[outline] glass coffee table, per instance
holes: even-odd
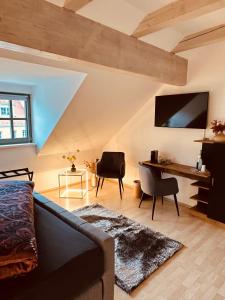
[[[88,175],[86,170],[84,169],[78,169],[74,172],[73,172],[69,169],[63,171],[58,174],[59,192],[59,197],[62,198],[72,198],[83,199],[83,198],[86,194],[88,190]]]

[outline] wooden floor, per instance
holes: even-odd
[[[218,300],[225,299],[225,230],[218,226],[206,222],[190,215],[188,208],[180,205],[180,217],[177,216],[174,203],[170,201],[164,201],[163,207],[160,200],[156,203],[155,220],[151,221],[151,209],[152,203],[149,201],[144,202],[140,210],[138,207],[139,201],[134,198],[132,189],[126,187],[123,198],[124,200],[120,201],[118,187],[115,183],[105,182],[102,190],[100,190],[98,198],[95,197],[95,190],[89,192],[85,199],[63,199],[58,197],[58,191],[47,192],[45,195],[70,211],[72,211],[83,206],[98,202],[100,204],[110,209],[115,210],[134,220],[181,242],[185,245],[184,249],[179,252],[162,266],[143,283],[129,296],[115,285],[115,300],[125,300],[129,299],[140,300],[191,299]]]

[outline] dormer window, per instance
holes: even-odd
[[[0,91],[0,133],[1,131],[0,138],[0,145],[13,144],[28,143],[32,142],[31,120],[30,99],[30,95],[25,94],[21,94],[1,93]]]

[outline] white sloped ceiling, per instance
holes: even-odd
[[[0,58],[0,82],[20,84],[21,85],[28,85],[32,87],[31,103],[32,113],[32,123],[33,139],[37,146],[38,150],[41,150],[67,107],[79,88],[85,78],[86,74],[67,70],[58,69],[41,65],[12,60],[4,58]]]
[[[83,153],[92,151],[94,158],[99,153],[111,138],[130,118],[162,85],[146,77],[83,63],[77,61],[72,59],[65,59],[61,57],[42,54],[34,52],[32,55],[12,51],[0,50],[0,56],[6,57],[8,62],[12,59],[9,67],[7,78],[12,79],[13,70],[12,66],[19,71],[14,75],[18,79],[21,73],[19,70],[27,71],[27,74],[21,77],[24,84],[33,84],[33,129],[35,138],[35,142],[39,145],[39,155],[53,155],[72,151],[75,148],[80,148]],[[41,74],[35,81],[33,71],[38,69]],[[46,76],[47,70],[54,72]],[[76,81],[73,81],[73,77],[68,76],[75,76]],[[64,96],[68,97],[66,101]]]
[[[79,148],[84,152],[91,149],[96,156],[110,139],[129,119],[159,88],[161,84],[154,82],[150,79],[146,78],[100,68],[84,67],[83,71],[88,74],[83,84],[70,103],[62,117],[55,128],[41,152],[42,155],[47,155],[59,153],[63,153],[75,148]]]

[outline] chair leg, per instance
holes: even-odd
[[[104,177],[102,180],[101,186],[101,190],[102,189],[104,181]]]
[[[96,198],[97,196],[100,183],[100,178],[101,180],[100,176],[98,179],[96,193]]]
[[[142,191],[142,194],[140,200],[139,209],[143,200],[144,193]]]
[[[119,185],[120,197],[122,201],[122,190],[121,183],[120,179],[118,179]]]
[[[152,215],[152,221],[154,217],[155,206],[157,197],[155,196],[153,196],[153,202]]]
[[[121,185],[124,192],[124,188],[122,178],[119,180],[121,181]]]
[[[162,206],[164,202],[164,197],[162,195]]]
[[[176,194],[174,194],[174,198],[177,212],[177,213],[179,217],[179,210],[178,205],[177,198]]]

